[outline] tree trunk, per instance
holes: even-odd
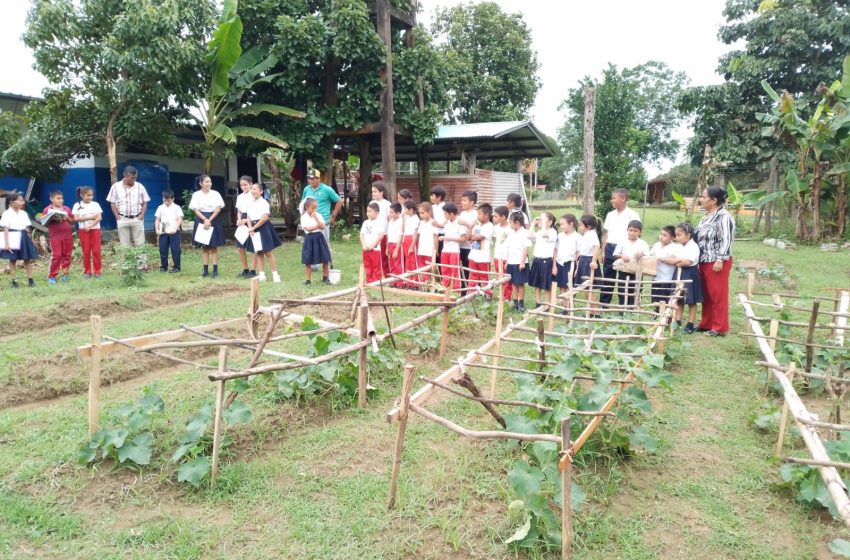
[[[596,89],[592,87],[585,87],[584,92],[585,99],[584,118],[584,142],[583,165],[584,176],[583,179],[583,212],[587,214],[593,214],[595,209],[595,201],[594,132],[595,115]]]
[[[420,186],[419,191],[421,201],[429,201],[431,180],[430,169],[430,160],[427,148],[423,147],[417,147],[417,166]]]
[[[326,107],[336,107],[338,104],[338,93],[337,89],[338,85],[338,59],[333,55],[329,55],[326,61],[323,102]],[[323,182],[336,190],[336,186],[334,182],[334,154],[335,134],[329,134],[325,139],[325,146],[327,150],[327,158],[326,165],[323,176],[324,180]]]
[[[770,170],[768,182],[768,193],[771,194],[776,192],[778,187],[778,182],[777,159],[775,155],[770,162]],[[772,226],[772,221],[775,203],[771,202],[764,206],[765,216],[765,235],[768,236],[771,234]]]
[[[810,199],[812,208],[812,224],[811,241],[818,241],[821,235],[820,228],[820,204],[821,178],[820,174],[821,170],[821,164],[817,161],[814,165],[814,173],[811,187],[812,191]]]
[[[381,114],[381,146],[383,179],[387,190],[385,196],[390,201],[396,201],[395,149],[394,100],[390,9],[389,0],[376,0],[377,32],[385,47],[386,58],[385,69],[383,73],[384,89],[381,98],[380,106]]]
[[[116,142],[114,134],[114,126],[119,114],[117,111],[111,115],[107,125],[105,140],[107,156],[109,166],[111,183],[113,184],[118,181]]]
[[[846,222],[846,208],[847,204],[846,195],[846,174],[844,173],[838,175],[837,221],[837,234],[839,238],[844,236]]]
[[[372,173],[371,144],[369,138],[364,136],[361,140],[360,151],[360,161],[358,197],[359,214],[361,221],[366,219],[366,206],[371,194],[371,177]]]

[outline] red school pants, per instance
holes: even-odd
[[[402,249],[399,243],[387,243],[388,259],[388,273],[391,275],[400,275],[404,272],[403,255]],[[402,280],[393,283],[394,286],[398,286],[403,284]],[[398,250],[398,255],[393,256],[396,250]]]
[[[459,290],[461,286],[460,262],[460,253],[449,253],[443,252],[440,257],[440,274],[442,278],[442,286],[448,287],[452,290]]]
[[[55,278],[60,271],[65,275],[69,269],[71,262],[71,256],[73,249],[73,238],[60,239],[56,239],[50,238],[51,253],[52,253],[49,271],[49,278]]]
[[[93,274],[98,275],[102,275],[101,246],[101,229],[96,229],[88,230],[80,229],[78,232],[82,252],[84,268],[84,274],[89,275]]]
[[[469,267],[474,272],[470,272],[468,283],[469,289],[474,289],[478,286],[485,286],[489,281],[489,262],[478,262],[470,260],[469,263]],[[486,295],[492,295],[492,291],[487,290]]]
[[[387,254],[388,242],[387,237],[385,233],[381,240],[380,245],[380,250],[382,270],[385,275],[389,270],[389,260]]]
[[[382,272],[381,251],[377,250],[362,251],[364,269],[365,267],[366,282],[369,283],[382,279]]]
[[[494,259],[494,266],[496,271],[501,274],[506,274],[507,266],[506,260],[498,259]],[[503,294],[505,300],[510,300],[512,293],[512,284],[509,282],[503,284]]]
[[[411,252],[411,248],[413,247],[414,237],[413,235],[405,235],[402,240],[402,247],[401,254],[402,252],[403,272],[409,272],[417,268],[417,260],[415,252]],[[414,284],[408,284],[412,286]]]
[[[732,264],[732,257],[723,262],[723,268],[718,272],[713,271],[714,262],[700,263],[698,268],[703,290],[703,299],[699,329],[711,330],[721,333],[729,332],[729,308],[728,304],[729,290],[729,280]]]
[[[415,259],[416,263],[416,268],[421,268],[426,266],[432,264],[432,255],[421,255],[417,254]],[[426,274],[419,274],[419,281],[426,284],[430,281],[430,277]]]

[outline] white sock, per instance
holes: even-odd
[[[277,271],[273,271],[272,275],[273,277],[273,282],[276,283],[280,283],[281,281],[281,279],[278,272]]]
[[[266,277],[265,272],[259,272],[258,278],[259,276],[259,281],[262,282],[266,281]]]

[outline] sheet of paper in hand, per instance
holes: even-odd
[[[244,245],[246,242],[250,234],[249,235],[248,227],[244,225],[240,225],[235,231],[234,238],[240,243]]]
[[[252,245],[253,245],[254,252],[263,252],[262,238],[259,233],[253,233],[251,236]]]
[[[203,225],[198,225],[198,226],[195,232],[194,239],[195,242],[202,245],[209,245],[212,237],[213,231],[213,227],[208,228],[204,228]]]

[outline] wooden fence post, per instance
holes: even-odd
[[[439,351],[439,356],[440,358],[444,357],[446,351],[448,334],[449,314],[450,309],[448,306],[444,306],[442,314],[441,333],[441,337]],[[444,301],[449,301],[451,298],[451,284],[445,288]]]
[[[538,365],[539,371],[543,371],[545,366],[546,358],[545,346],[544,345],[545,340],[544,321],[541,319],[537,319],[537,338],[539,350],[538,354],[538,358],[540,362]]]
[[[392,509],[395,507],[397,491],[397,486],[400,468],[409,409],[410,395],[415,367],[407,363],[404,369],[404,373],[401,397],[399,406],[398,423],[398,428],[390,486],[390,493],[388,509]]]
[[[100,383],[101,353],[102,331],[102,321],[100,315],[92,315],[90,319],[92,338],[92,342],[90,362],[90,372],[88,402],[88,427],[90,436],[97,432],[99,428],[99,417],[100,405],[99,401]]]
[[[368,377],[368,347],[364,345],[359,351],[358,384],[358,408],[366,408],[366,397]],[[360,340],[364,342],[369,338],[368,327],[369,311],[367,299],[363,296],[359,308],[359,328]]]
[[[220,451],[222,420],[226,380],[216,381],[216,395],[214,425],[211,473],[210,478],[211,489],[215,490],[218,473],[218,463]],[[219,364],[218,371],[223,373],[227,369],[228,347],[222,346],[219,352]]]
[[[259,278],[251,278],[250,285],[250,294],[248,312],[248,328],[249,334],[253,339],[257,339],[259,336],[259,321],[257,312],[259,308],[260,294],[260,287]]]
[[[806,343],[806,361],[805,372],[811,372],[813,364],[814,352],[814,347],[812,346],[817,319],[819,311],[820,301],[816,299],[813,303],[811,315],[808,328]]]
[[[562,560],[569,560],[571,557],[572,533],[571,504],[571,479],[572,461],[571,452],[572,448],[571,443],[571,430],[570,417],[562,418],[561,424],[562,434],[561,452],[569,458],[561,472],[562,496],[562,545],[561,556]]]
[[[496,286],[498,290],[497,300],[498,304],[496,318],[494,345],[494,353],[497,355],[493,357],[493,365],[498,366],[503,327],[504,307],[505,302],[504,295],[504,284],[500,284]],[[496,399],[497,370],[493,369],[491,372],[490,385],[490,399]]]

